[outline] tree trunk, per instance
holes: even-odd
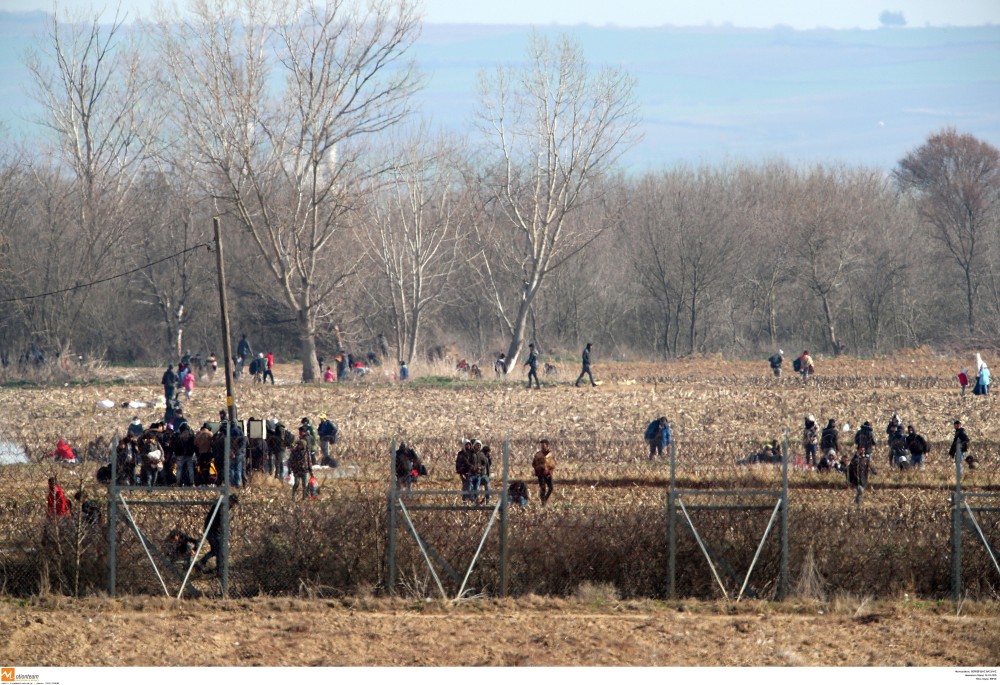
[[[971,268],[967,267],[963,270],[965,271],[967,295],[968,321],[968,327],[970,335],[974,334],[975,325],[974,314],[974,291],[972,281],[972,277]]]
[[[832,350],[835,356],[839,356],[842,351],[842,346],[836,337],[835,329],[835,325],[833,320],[832,313],[827,295],[824,292],[821,297],[827,330]]]
[[[302,382],[307,383],[318,381],[320,377],[319,367],[316,350],[315,338],[315,334],[308,322],[308,318],[305,312],[300,312],[298,318],[300,333],[300,348],[302,359]]]

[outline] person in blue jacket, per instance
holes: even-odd
[[[655,455],[662,456],[664,450],[671,442],[671,434],[669,425],[666,418],[662,416],[650,422],[645,432],[644,437],[649,445],[649,456],[651,460]]]

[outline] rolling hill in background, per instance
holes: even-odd
[[[583,46],[589,62],[622,65],[636,76],[645,140],[624,159],[631,170],[734,161],[758,162],[775,157],[806,164],[815,162],[871,165],[886,169],[933,132],[949,125],[1000,146],[1000,27],[797,31],[785,28],[746,30],[728,27],[638,29],[546,26],[536,29],[543,34],[571,33]],[[439,127],[471,134],[479,71],[523,58],[530,26],[426,25],[414,55],[428,82],[414,107]],[[0,13],[0,118],[14,137],[31,139],[42,131],[25,120],[37,114],[37,107],[26,94],[27,73],[20,58],[44,29],[40,13]]]

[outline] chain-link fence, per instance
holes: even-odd
[[[430,473],[415,484],[416,490],[445,493],[421,500],[450,509],[412,509],[409,513],[426,549],[422,552],[405,519],[397,518],[395,585],[386,587],[392,437],[337,445],[338,468],[316,469],[321,487],[317,499],[292,499],[290,486],[272,475],[254,472],[231,516],[229,596],[266,595],[336,596],[389,591],[421,598],[440,595],[434,574],[452,598],[464,583],[466,594],[497,595],[501,589],[501,535],[506,533],[505,578],[508,594],[568,595],[586,583],[610,585],[623,597],[666,597],[668,560],[667,506],[670,472],[667,459],[650,460],[645,446],[631,438],[600,436],[582,428],[578,435],[550,435],[557,458],[554,495],[541,507],[530,461],[538,445],[528,439],[510,440],[510,481],[523,480],[531,491],[527,507],[510,506],[504,531],[495,522],[484,542],[483,534],[494,513],[465,506],[454,470],[456,441],[437,438],[412,440]],[[875,460],[879,470],[859,509],[842,473],[791,468],[789,480],[789,590],[792,595],[832,597],[840,593],[877,596],[918,595],[947,598],[951,586],[950,497],[954,488],[954,463],[946,457],[947,445],[935,445],[924,471],[903,473]],[[23,596],[52,591],[73,595],[99,594],[108,590],[108,487],[96,481],[102,450],[83,450],[96,458],[72,465],[36,462],[0,465],[0,593]],[[115,589],[119,594],[177,594],[190,565],[190,544],[201,544],[205,518],[219,497],[216,490],[163,488],[127,493],[116,520]],[[719,597],[721,584],[735,597],[756,555],[757,559],[744,596],[775,598],[781,565],[780,540],[773,534],[760,543],[773,511],[762,503],[761,509],[693,508],[688,511],[715,568],[684,520],[676,537],[677,596]],[[677,430],[677,488],[745,492],[780,489],[780,465],[736,463],[759,446],[748,440],[688,440]],[[1000,516],[983,501],[976,515],[977,531],[967,521],[962,543],[962,588],[969,597],[997,597],[1000,577],[991,560],[1000,539]],[[1000,493],[1000,451],[994,443],[977,446],[978,468],[964,472],[963,490],[975,493]],[[221,585],[212,563],[189,576],[186,595],[221,596]],[[54,516],[47,510],[48,477],[56,476],[71,506],[67,516]],[[35,434],[28,445],[33,459],[57,436]],[[86,446],[101,436],[68,436],[70,444]],[[734,494],[716,502],[735,506],[747,498]],[[701,503],[694,494],[685,503]]]

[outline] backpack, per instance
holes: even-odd
[[[800,358],[796,358],[793,362],[793,370],[796,372],[801,372],[802,368],[802,359]]]

